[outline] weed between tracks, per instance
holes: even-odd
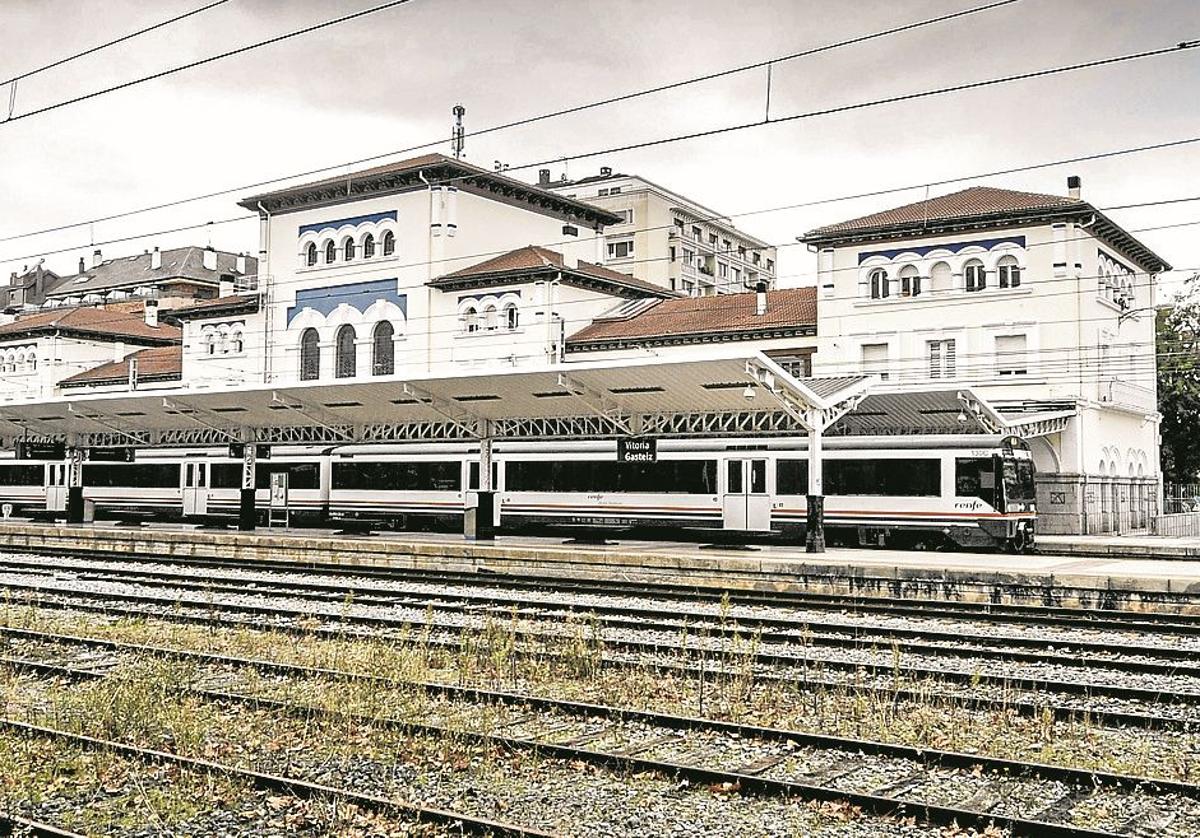
[[[152,620],[120,620],[92,615],[10,608],[3,615],[10,625],[377,675],[397,682],[424,681],[526,692],[537,695],[835,735],[1192,782],[1200,782],[1200,733],[1099,728],[1084,717],[1072,722],[1056,721],[1048,711],[1030,718],[1008,710],[977,710],[938,693],[945,687],[935,681],[906,681],[900,674],[901,652],[893,647],[892,695],[856,689],[871,680],[861,673],[845,687],[832,687],[799,680],[793,684],[756,680],[754,658],[760,638],[750,633],[724,638],[720,660],[708,663],[699,675],[675,673],[636,663],[601,665],[605,652],[598,623],[585,617],[573,620],[563,638],[544,641],[537,651],[556,653],[556,657],[522,654],[530,645],[517,640],[517,615],[489,619],[480,630],[464,632],[456,649],[431,644],[429,628],[419,627],[398,638],[308,638],[262,630],[189,625]],[[701,637],[681,630],[676,651],[678,663],[698,666],[702,658],[696,651]],[[180,736],[190,736],[187,720],[181,720]]]

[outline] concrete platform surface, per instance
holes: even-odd
[[[549,537],[500,536],[493,542],[470,542],[455,534],[419,533],[383,533],[367,536],[336,534],[334,530],[280,529],[244,533],[184,525],[122,526],[103,522],[76,526],[11,521],[0,523],[0,549],[125,554],[152,556],[295,561],[450,570],[749,587],[782,588],[804,576],[850,574],[901,579],[985,580],[1008,583],[1200,592],[1200,545],[1176,544],[1180,558],[1160,558],[1162,542],[1187,540],[1121,538],[1082,540],[1043,539],[1042,547],[1056,552],[1017,556],[996,553],[918,552],[877,549],[831,549],[823,554],[807,554],[802,546],[763,545],[745,549],[702,546],[694,543],[625,540],[604,544],[579,544]],[[1085,555],[1070,552],[1077,543],[1097,552]]]

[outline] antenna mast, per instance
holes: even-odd
[[[460,104],[456,104],[453,109],[455,121],[452,131],[452,151],[455,159],[461,159],[463,155],[465,135],[464,133],[463,118],[465,114],[465,107]]]

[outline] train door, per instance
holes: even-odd
[[[182,481],[183,516],[187,517],[192,516],[203,516],[208,514],[208,508],[209,464],[205,462],[184,462]]]
[[[723,521],[725,530],[764,531],[770,530],[771,512],[771,500],[767,490],[767,461],[763,459],[731,459],[726,462],[726,484],[723,499]]]
[[[46,472],[46,511],[65,512],[67,505],[67,467],[65,463],[50,463],[45,466]]]

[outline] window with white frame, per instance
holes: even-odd
[[[616,215],[621,216],[621,221],[616,223],[623,224],[632,224],[634,220],[634,210],[631,208],[627,208],[614,211]]]
[[[872,270],[869,274],[868,279],[869,291],[871,299],[883,299],[888,297],[890,293],[889,284],[886,270],[880,268]]]
[[[469,334],[478,332],[480,327],[477,309],[473,306],[467,306],[463,311],[461,316],[463,332]]]
[[[330,264],[334,263],[336,259],[336,245],[334,241],[328,240],[325,246],[325,263]]]
[[[513,331],[517,329],[519,325],[519,311],[516,303],[508,302],[504,308],[504,318],[505,326],[509,331]]]
[[[879,375],[882,380],[888,380],[890,376],[888,364],[888,343],[874,343],[872,344],[862,344],[861,349],[861,355],[862,369],[865,374]]]
[[[907,265],[900,269],[899,275],[901,288],[901,296],[908,297],[914,297],[921,294],[921,279],[918,269],[912,265]]]
[[[956,374],[956,339],[927,340],[927,346],[929,369],[929,377],[935,379],[954,378]]]
[[[627,240],[612,241],[608,242],[607,247],[608,257],[612,259],[632,258],[634,254],[634,243],[633,239],[625,239]]]
[[[310,243],[307,247],[305,261],[307,266],[311,267],[316,265],[318,261],[318,249],[316,243]]]
[[[354,259],[356,255],[356,243],[353,237],[346,237],[343,244],[344,260],[349,261]]]
[[[941,261],[933,265],[930,271],[930,291],[934,294],[939,294],[951,291],[953,286],[953,281],[952,270],[950,266],[947,262]]]
[[[1027,338],[1024,333],[1014,335],[998,335],[995,339],[995,359],[997,371],[1000,376],[1009,376],[1024,375],[1028,373],[1027,347]]]
[[[393,255],[395,251],[395,234],[391,231],[386,231],[383,236],[382,243],[383,255],[388,256]]]
[[[1018,261],[1014,256],[1007,255],[1000,258],[997,263],[997,268],[998,284],[1000,288],[1016,288],[1020,286],[1021,282],[1021,270]]]
[[[964,283],[966,292],[975,292],[984,290],[986,287],[986,274],[984,266],[982,262],[978,260],[970,260],[964,266]]]
[[[371,234],[368,233],[364,238],[362,247],[364,259],[369,259],[375,257],[375,237]]]
[[[317,330],[311,327],[304,330],[301,337],[300,350],[300,380],[305,381],[318,379],[320,375],[320,363],[319,336]]]

